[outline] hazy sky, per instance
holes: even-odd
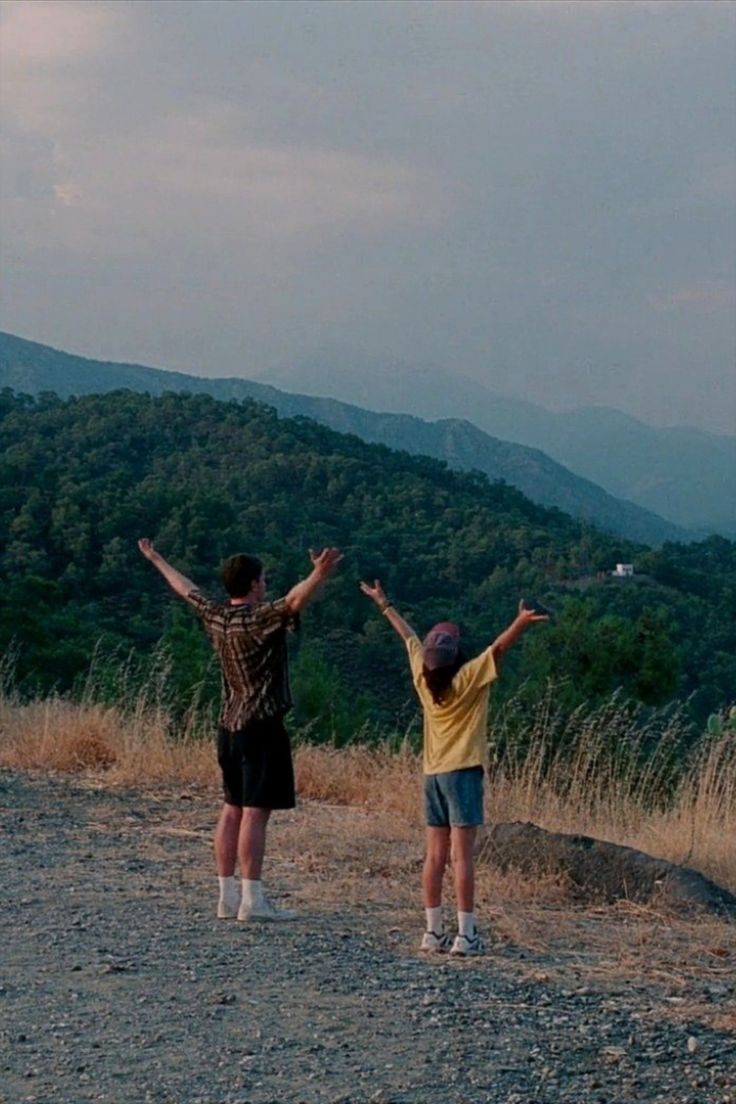
[[[98,2],[14,0],[2,4],[2,328],[70,351],[214,375],[253,375],[321,353],[443,365],[506,392],[557,408],[605,402],[659,424],[682,423],[736,433],[736,5],[728,1],[422,2]]]

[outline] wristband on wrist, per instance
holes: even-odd
[[[382,614],[385,614],[389,609],[393,608],[393,603],[387,599],[380,603],[378,608]]]

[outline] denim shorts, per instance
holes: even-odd
[[[424,775],[424,790],[426,822],[429,827],[445,827],[449,826],[466,827],[479,826],[483,824],[483,766],[476,766],[443,773]]]

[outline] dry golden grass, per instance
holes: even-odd
[[[516,765],[500,764],[491,776],[488,789],[488,808],[491,819],[531,821],[548,830],[586,834],[642,850],[677,863],[687,863],[727,887],[736,890],[736,740],[727,735],[709,743],[666,803],[652,802],[649,780],[629,775],[618,779],[609,772],[595,781],[595,762],[584,762],[584,749],[579,749],[576,762],[559,760],[542,773],[538,748]],[[339,749],[305,745],[297,750],[297,769],[300,793],[305,797],[399,815],[416,824],[421,820],[420,760],[405,747],[397,753],[362,747]],[[530,890],[517,888],[524,899]],[[510,892],[515,883],[513,877],[507,886]]]
[[[298,788],[303,797],[341,805],[360,806],[385,813],[392,813],[411,821],[417,821],[421,813],[421,766],[418,756],[405,744],[397,751],[390,751],[377,747],[358,745],[339,749],[323,746],[303,744],[298,747],[295,755]]]
[[[98,703],[76,704],[57,696],[24,704],[0,698],[0,765],[8,767],[75,772],[92,771],[104,772],[111,783],[142,784],[160,781],[184,784],[189,782],[214,783],[217,771],[210,744],[195,727],[176,740],[171,738],[167,716],[154,708],[134,706],[130,711]]]
[[[507,751],[493,766],[488,791],[488,807],[492,820],[528,820],[550,830],[580,832],[639,849],[675,862],[686,863],[736,891],[736,741],[729,732],[706,740],[690,768],[666,801],[661,798],[664,768],[654,752],[643,769],[627,750],[626,757],[616,749],[632,746],[624,712],[613,709],[579,718],[579,730],[565,733],[565,755],[549,753],[551,735],[537,717],[524,755]],[[142,784],[156,783],[216,785],[218,779],[210,734],[195,715],[174,736],[167,712],[144,695],[124,707],[89,701],[77,704],[58,696],[25,704],[0,694],[0,765],[25,769],[100,772],[112,783]],[[352,806],[382,815],[370,819],[371,826],[388,825],[400,839],[416,838],[421,849],[421,762],[406,743],[397,750],[363,744],[345,748],[300,744],[296,751],[297,784],[301,797],[333,805]],[[494,884],[507,900],[527,901],[565,896],[562,884],[526,885],[511,877]],[[668,735],[665,731],[659,746],[667,748]]]

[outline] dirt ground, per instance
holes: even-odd
[[[0,871],[3,889],[0,913],[0,1100],[5,1104],[339,1104],[736,1104],[736,934],[733,926],[713,921],[689,924],[628,906],[572,908],[563,901],[499,900],[490,874],[481,876],[478,913],[490,950],[484,959],[461,961],[416,952],[424,915],[417,906],[421,842],[419,832],[358,810],[310,803],[273,820],[267,880],[277,899],[301,911],[300,921],[275,928],[215,920],[216,888],[210,853],[217,794],[195,789],[155,794],[110,788],[99,779],[0,772]]]

